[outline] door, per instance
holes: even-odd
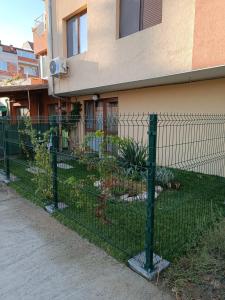
[[[95,132],[99,130],[104,132],[104,135],[118,135],[118,100],[114,98],[110,99],[106,99],[97,101],[85,101],[85,113],[86,117],[85,124],[85,133]],[[99,151],[99,148],[103,138],[96,138],[95,136],[89,144],[90,148],[95,151]]]

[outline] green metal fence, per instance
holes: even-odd
[[[4,157],[4,123],[5,125],[4,119],[0,119],[0,159],[2,160]]]
[[[70,221],[81,225],[119,251],[124,259],[135,257],[146,271],[155,269],[154,253],[172,262],[195,246],[202,234],[220,218],[224,216],[225,184],[225,115],[144,114],[140,115],[110,115],[105,119],[101,117],[94,119],[78,116],[48,119],[43,117],[28,119],[1,119],[2,141],[4,160],[0,161],[1,167],[12,180],[10,185],[23,195],[44,206],[53,203],[57,214]]]

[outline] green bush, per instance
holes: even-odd
[[[87,194],[86,194],[88,190],[93,189],[93,184],[96,179],[95,176],[90,176],[92,175],[88,176],[84,179],[77,179],[76,177],[72,176],[68,178],[65,182],[65,184],[68,188],[69,196],[70,201],[78,208],[83,208],[88,202],[87,198]]]
[[[126,175],[135,178],[142,178],[146,171],[147,151],[147,147],[140,144],[132,139],[124,139],[123,143],[120,144],[119,151],[119,155],[118,159],[119,161],[119,165],[124,168]]]
[[[28,160],[31,167],[36,167],[38,171],[34,175],[32,180],[36,183],[36,188],[35,193],[40,195],[41,198],[45,200],[48,199],[52,199],[53,195],[52,186],[52,176],[51,157],[49,149],[48,151],[48,146],[51,132],[47,131],[42,134],[34,129],[30,118],[26,117],[23,121],[24,122],[23,127],[20,131],[20,135],[21,147]],[[29,145],[23,141],[29,142]]]
[[[174,176],[173,172],[169,169],[164,167],[157,167],[156,170],[156,177],[155,179],[157,184],[159,184],[163,186],[165,186],[172,182],[174,180]]]

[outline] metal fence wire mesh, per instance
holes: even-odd
[[[81,225],[119,251],[125,260],[135,256],[146,269],[153,269],[153,253],[171,261],[181,256],[197,243],[202,233],[215,223],[224,214],[225,188],[225,115],[198,115],[168,114],[112,115],[90,119],[84,116],[23,118],[17,119],[1,118],[0,124],[0,167],[11,180],[10,185],[23,195],[44,206],[53,203],[57,209],[57,214]],[[143,250],[145,255],[139,255]]]

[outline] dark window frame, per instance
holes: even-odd
[[[87,133],[91,133],[96,131],[97,130],[95,120],[96,122],[96,102],[92,100],[85,100],[84,102],[85,120],[85,132]],[[116,103],[118,108],[118,99],[117,97],[114,97],[110,98],[103,98],[97,101],[100,102],[103,104],[103,130],[105,134],[108,133],[106,134],[118,135],[108,130],[107,129],[106,121],[107,119],[107,103]],[[87,126],[87,118],[86,103],[93,104],[92,110],[93,118],[92,126],[91,128]],[[90,124],[89,122],[88,124]]]
[[[144,29],[144,1],[146,0],[138,0],[140,1],[139,18],[139,30],[130,34],[124,35],[122,34],[121,25],[121,0],[120,0],[119,7],[119,38],[123,38],[128,36],[137,32],[139,32],[146,29],[145,27]],[[152,27],[161,23],[162,21],[162,16],[161,14],[161,22],[152,26],[149,26],[148,28]],[[162,10],[162,5],[163,7],[162,1],[161,3],[161,9]],[[162,14],[162,12],[161,10],[161,13]]]
[[[80,19],[83,15],[87,14],[87,9],[85,9],[80,12],[81,13],[76,14],[70,18],[66,20],[66,29],[67,45],[67,56],[68,58],[81,54],[80,49]],[[69,51],[69,42],[68,44],[69,39],[68,24],[70,21],[75,20],[77,19],[78,23],[77,32],[77,41],[78,49],[77,54],[75,54],[71,55]]]

